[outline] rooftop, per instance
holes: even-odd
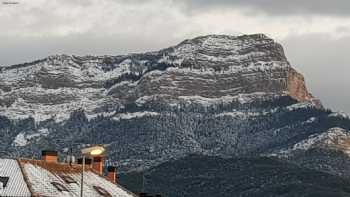
[[[0,196],[46,196],[79,197],[80,195],[81,179],[82,166],[78,164],[48,162],[41,160],[17,159],[0,159],[0,177],[8,177],[8,182],[4,188],[0,187],[0,191]],[[114,196],[123,197],[131,197],[136,196],[121,186],[107,179],[103,176],[99,174],[88,164],[84,173],[83,189],[84,187],[84,196],[89,197],[110,197]],[[0,186],[2,182],[0,178]]]

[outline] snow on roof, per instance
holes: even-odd
[[[20,160],[21,165],[22,165],[30,186],[33,192],[41,196],[49,196],[72,197],[76,197],[80,196],[81,174],[81,165],[75,165],[52,163],[47,163],[42,161],[26,160]],[[101,196],[98,192],[94,187],[95,186],[101,187],[108,192],[111,196],[120,197],[131,197],[135,196],[135,195],[116,184],[111,182],[105,178],[93,172],[91,168],[87,168],[84,174],[84,183],[83,181],[84,196],[89,197],[96,197]],[[65,187],[69,191],[61,191],[57,189],[53,183],[57,183]],[[74,181],[74,183],[67,183],[62,176],[67,176],[71,177]]]
[[[27,196],[31,196],[31,194],[28,188],[21,171],[20,166],[19,166],[17,161],[12,159],[0,159],[0,177],[9,177],[8,182],[5,188],[0,189],[0,196],[19,196],[19,197],[23,196],[23,197]]]
[[[81,189],[81,173],[82,169],[80,165],[75,164],[49,163],[39,160],[30,160],[22,159],[18,160],[8,159],[0,159],[0,177],[9,177],[8,182],[5,188],[0,189],[0,196],[14,196],[18,197],[41,196],[54,197],[58,196],[63,197],[79,197]],[[128,191],[121,186],[110,181],[104,177],[95,173],[91,167],[87,166],[84,176],[83,188],[84,190],[84,197],[95,197],[104,196],[96,189],[101,188],[102,191],[106,191],[108,195],[115,197],[133,197],[137,196]],[[68,176],[71,181],[66,181]]]

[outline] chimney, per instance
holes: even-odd
[[[112,166],[108,166],[107,168],[108,174],[107,172],[107,176],[106,178],[111,181],[111,182],[116,183],[116,167]]]
[[[43,150],[42,153],[42,160],[48,163],[57,163],[57,158],[58,154],[57,151],[45,150]]]
[[[101,156],[97,156],[93,158],[93,168],[97,174],[98,173],[100,175],[102,175],[103,169],[103,158]]]

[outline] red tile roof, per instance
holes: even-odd
[[[50,163],[40,160],[19,159],[19,160],[0,160],[0,177],[1,175],[1,166],[4,166],[9,169],[11,168],[14,172],[10,174],[10,180],[7,188],[12,188],[16,185],[22,192],[12,196],[42,196],[79,197],[80,195],[82,165],[77,164],[57,163]],[[94,171],[88,164],[85,169],[83,186],[84,190],[84,196],[91,197],[105,196],[100,192],[104,191],[111,196],[122,197],[135,197],[136,195],[128,191],[121,186],[110,181],[104,177],[94,172]],[[17,178],[15,179],[13,174],[17,174]],[[65,181],[67,176],[70,181]],[[103,189],[100,191],[95,188],[101,188]],[[59,188],[67,188],[63,190]],[[12,166],[7,166],[11,164]]]

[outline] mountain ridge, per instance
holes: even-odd
[[[78,91],[83,88],[101,97],[105,97],[109,101],[99,100],[109,103],[116,99],[123,103],[133,102],[142,97],[156,95],[166,95],[171,97],[186,96],[201,96],[209,98],[215,98],[229,95],[246,94],[257,92],[275,93],[281,95],[285,93],[301,102],[310,101],[321,108],[320,102],[311,95],[306,88],[303,76],[291,67],[284,54],[282,46],[271,39],[262,34],[253,35],[233,36],[216,35],[204,36],[184,41],[177,45],[162,50],[140,54],[134,54],[114,56],[82,56],[56,55],[30,63],[16,65],[3,68],[1,73],[0,90],[6,94],[1,100],[0,105],[11,105],[19,98],[26,98],[22,95],[29,91],[31,95],[33,91],[42,92],[48,90],[64,96],[67,91]],[[67,99],[82,100],[73,93],[68,93]],[[63,113],[70,113],[79,108],[71,106],[66,106],[73,109]],[[154,79],[162,80],[160,84],[148,79]],[[154,86],[160,86],[160,91],[155,90]],[[126,88],[131,94],[123,93]],[[26,114],[34,113],[27,109]],[[33,99],[29,99],[29,103],[34,103]],[[11,88],[16,90],[11,95]],[[33,95],[39,99],[43,96]],[[91,98],[91,102],[97,101]],[[83,109],[87,106],[79,106]]]
[[[38,157],[41,150],[45,149],[68,150],[72,148],[77,155],[80,148],[92,144],[101,144],[106,147],[108,159],[106,163],[117,166],[120,173],[144,172],[169,161],[180,160],[191,154],[224,158],[259,158],[267,155],[300,167],[314,170],[344,178],[347,168],[333,161],[350,162],[345,152],[348,143],[341,143],[337,146],[326,146],[328,139],[319,141],[317,145],[308,149],[292,148],[298,147],[316,136],[321,136],[335,128],[341,128],[342,135],[335,135],[330,142],[347,142],[350,137],[350,119],[343,115],[334,113],[330,110],[323,108],[321,102],[307,90],[304,77],[291,66],[286,57],[282,46],[261,33],[253,35],[234,36],[212,35],[186,40],[172,47],[152,52],[113,56],[77,56],[57,55],[29,63],[2,68],[0,74],[0,135],[4,142],[0,145],[0,155],[4,154],[1,150],[6,150],[10,157]]]

